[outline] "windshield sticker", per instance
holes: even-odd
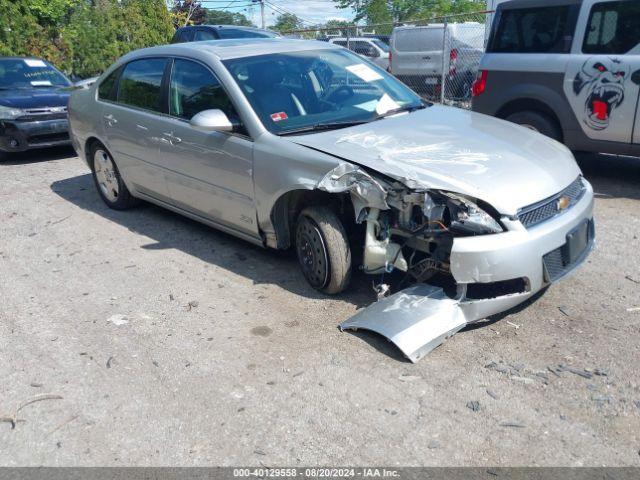
[[[388,112],[399,108],[399,106],[389,95],[385,93],[380,99],[377,104],[376,108],[376,112],[378,115],[382,115]]]
[[[42,68],[47,66],[44,61],[40,60],[32,59],[24,59],[25,64],[30,67],[33,68]]]
[[[35,80],[30,82],[31,85],[36,87],[43,86],[52,86],[52,85],[51,81],[47,80]]]
[[[287,114],[284,112],[278,112],[270,115],[272,121],[277,122],[285,120],[288,118]]]
[[[368,66],[364,64],[358,64],[345,67],[348,71],[355,75],[366,82],[371,82],[384,79],[381,75],[374,70]]]

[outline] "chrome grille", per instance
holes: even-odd
[[[18,121],[40,121],[60,119],[67,119],[67,107],[48,107],[46,108],[42,108],[26,109],[25,114],[15,119]]]
[[[579,177],[566,188],[554,196],[520,210],[518,214],[518,218],[527,229],[556,216],[570,208],[581,199],[584,193],[585,187],[581,177]],[[563,197],[567,197],[570,203],[567,209],[561,211],[558,207],[558,200]]]

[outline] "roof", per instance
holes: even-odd
[[[502,3],[497,7],[503,10],[508,10],[524,8],[551,7],[570,5],[578,5],[582,3],[582,0],[511,0],[507,2]]]
[[[212,53],[222,60],[278,53],[316,50],[325,49],[337,49],[341,47],[325,42],[314,40],[303,40],[279,38],[257,38],[253,39],[239,39],[217,40],[180,43],[138,50],[127,55],[127,58],[142,55],[170,55],[183,53],[188,50]]]
[[[202,27],[213,28],[217,29],[220,28],[230,28],[242,30],[257,31],[266,31],[270,32],[270,30],[263,29],[255,27],[249,26],[234,25],[214,24],[201,24],[197,25],[190,25],[178,28],[180,30],[198,28]],[[271,32],[274,33],[276,32]]]

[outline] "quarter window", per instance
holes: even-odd
[[[544,7],[502,10],[497,19],[498,23],[487,51],[497,53],[566,53],[570,51],[575,27],[577,9],[573,6],[566,5],[564,6]]]
[[[115,100],[115,89],[114,89],[116,81],[121,69],[116,69],[104,79],[101,83],[98,88],[98,98],[102,100]]]
[[[628,52],[640,43],[640,3],[636,1],[618,1],[614,2],[604,2],[594,4],[590,13],[582,49],[583,53],[594,54],[623,54]]]
[[[133,61],[126,65],[119,83],[117,101],[120,103],[152,111],[161,111],[161,87],[163,75],[166,63],[166,59],[154,58]]]
[[[188,60],[176,59],[173,66],[170,84],[170,115],[189,120],[198,113],[210,109],[221,109],[233,123],[238,121],[238,116],[228,95],[212,72],[201,64]]]

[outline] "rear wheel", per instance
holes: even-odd
[[[561,141],[562,136],[560,128],[556,121],[549,116],[543,113],[535,111],[521,111],[510,115],[505,119],[507,120],[543,134],[557,141]]]
[[[296,230],[296,251],[303,274],[312,287],[327,294],[336,294],[345,290],[349,284],[351,273],[351,252],[346,232],[340,220],[334,212],[326,207],[308,207],[301,212],[298,218]]]
[[[95,185],[102,199],[109,208],[120,210],[128,209],[136,205],[138,201],[128,190],[113,159],[105,147],[96,142],[91,148],[90,152],[91,158],[91,166]]]

